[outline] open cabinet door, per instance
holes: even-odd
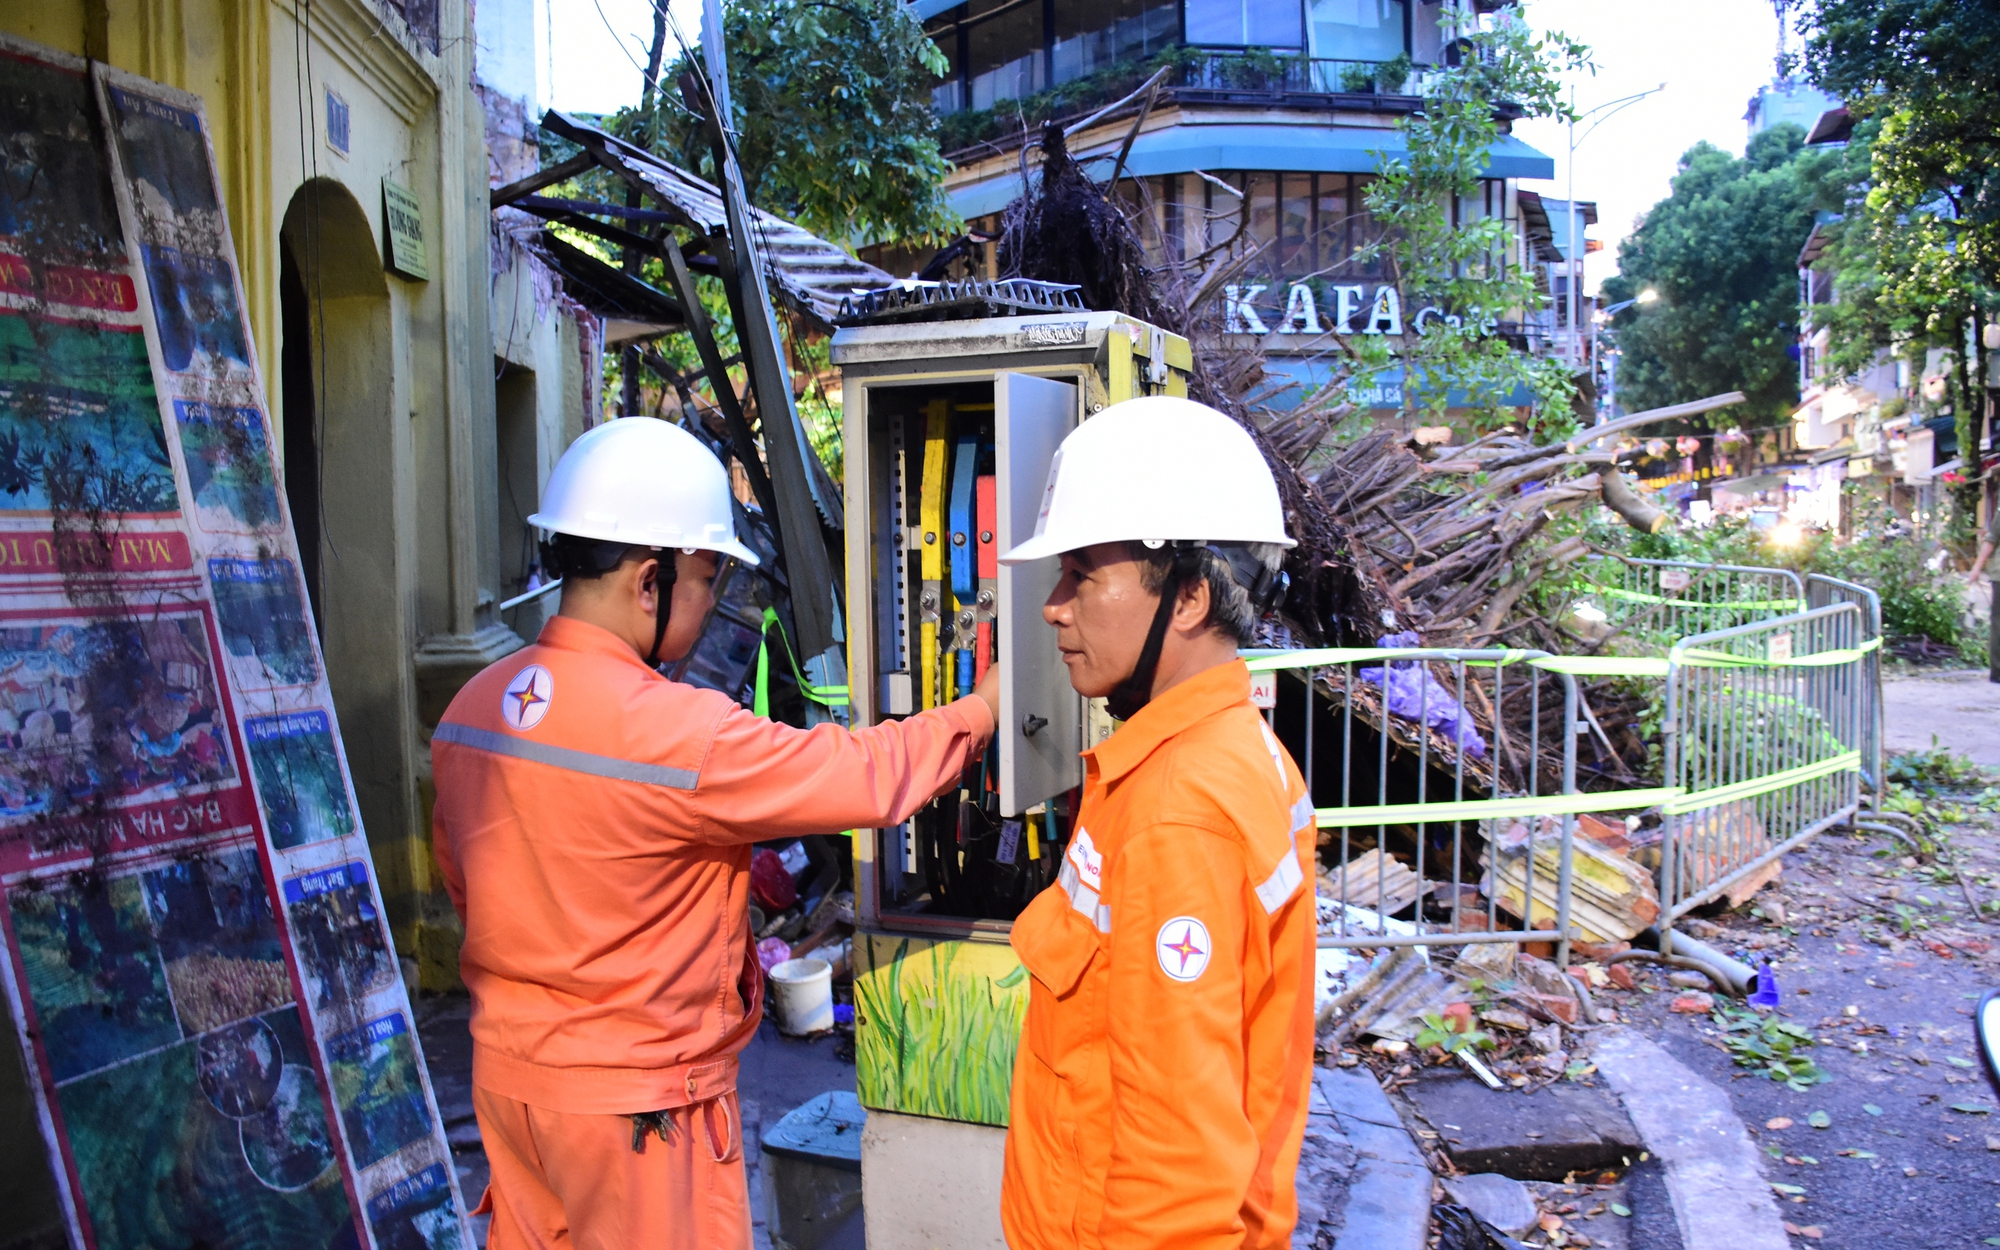
[[[1072,687],[1041,610],[1058,577],[1058,562],[1051,559],[1018,566],[1000,566],[998,579],[999,655],[1002,672],[999,744],[1001,809],[1009,817],[1077,785],[1082,772],[1079,757],[1081,700]],[[998,552],[1004,554],[1033,534],[1056,449],[1078,420],[1079,397],[1076,386],[1030,375],[1000,372],[994,377]]]

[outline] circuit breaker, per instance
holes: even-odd
[[[831,349],[843,386],[848,642],[852,712],[857,727],[916,713],[966,695],[991,663],[1002,666],[1001,717],[994,744],[950,792],[895,829],[856,831],[858,907],[864,927],[941,935],[1003,929],[1055,875],[1066,828],[1064,797],[1082,783],[1081,750],[1109,729],[1109,719],[1074,693],[1041,610],[1058,574],[1053,560],[1006,568],[997,557],[1033,533],[1057,447],[1075,425],[1112,402],[1147,394],[1185,394],[1190,355],[1186,340],[1119,314],[1077,311],[1048,315],[847,327],[836,332]]]

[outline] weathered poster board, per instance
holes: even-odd
[[[376,889],[273,454],[274,440],[199,99],[23,43],[0,38],[0,928],[6,947],[0,966],[74,1245],[99,1250],[162,1246],[470,1250],[471,1236]]]

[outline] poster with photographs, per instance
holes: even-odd
[[[0,968],[0,985],[31,1083],[73,1244],[91,1250],[171,1246],[460,1250],[473,1245],[367,849],[283,495],[272,425],[202,108],[194,96],[1,36],[0,40],[0,440]]]

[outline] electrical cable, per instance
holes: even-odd
[[[317,113],[311,103],[315,94],[310,61],[310,0],[294,0],[295,92],[302,74],[305,87],[298,94],[299,134],[302,173],[309,168],[312,174],[307,184],[311,221],[307,234],[304,270],[310,271],[316,324],[307,331],[317,344],[316,358],[311,361],[312,380],[317,385],[318,399],[311,414],[311,430],[314,449],[315,508],[318,513],[318,539],[337,559],[339,554],[326,517],[324,429],[327,396],[323,256],[323,234],[317,156]]]

